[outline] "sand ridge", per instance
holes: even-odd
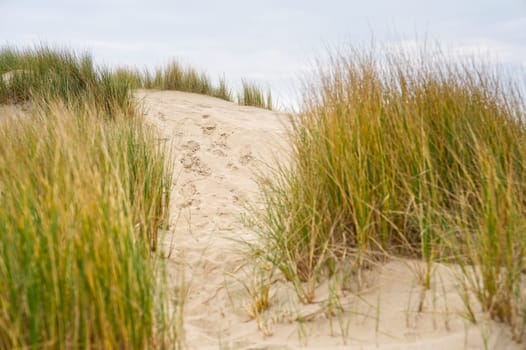
[[[271,281],[271,307],[256,320],[249,316],[247,305],[250,299],[246,287],[254,277],[252,263],[244,253],[240,241],[255,240],[254,233],[241,222],[247,203],[256,206],[260,198],[254,173],[275,164],[275,157],[286,157],[286,131],[289,115],[236,104],[211,97],[181,92],[140,90],[135,94],[144,103],[146,119],[158,127],[163,137],[171,146],[176,162],[176,170],[171,207],[172,225],[165,244],[175,247],[168,262],[175,288],[178,272],[184,271],[188,292],[184,310],[185,346],[190,349],[295,349],[299,348],[328,349],[484,349],[483,332],[489,349],[521,349],[520,345],[511,342],[507,330],[490,321],[483,326],[473,326],[459,315],[462,305],[451,269],[437,264],[432,291],[426,294],[423,312],[416,312],[420,290],[415,271],[422,268],[421,263],[396,259],[365,273],[360,288],[341,294],[339,302],[344,311],[339,319],[326,317],[330,301],[330,284],[323,283],[318,287],[315,302],[305,306],[298,301],[290,284],[278,276]]]

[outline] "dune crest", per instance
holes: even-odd
[[[520,349],[519,345],[512,342],[506,330],[494,322],[488,321],[487,325],[472,325],[458,314],[464,309],[451,269],[437,264],[432,291],[428,292],[423,304],[423,312],[417,312],[420,289],[415,271],[421,268],[420,263],[404,259],[392,261],[364,273],[360,288],[340,295],[341,306],[345,311],[339,319],[327,317],[330,287],[326,282],[318,287],[315,301],[307,306],[299,303],[290,285],[279,276],[270,282],[270,307],[254,320],[246,308],[249,296],[245,287],[250,281],[252,268],[238,241],[254,241],[254,233],[242,224],[241,217],[246,211],[246,204],[257,205],[259,199],[258,186],[253,173],[273,164],[276,156],[286,156],[286,128],[288,116],[282,113],[242,106],[212,97],[180,92],[139,90],[136,95],[144,102],[146,118],[160,129],[165,141],[171,144],[176,162],[175,180],[171,206],[172,224],[164,245],[174,247],[168,264],[175,287],[179,272],[184,269],[188,292],[184,312],[185,343],[188,349],[292,349],[301,348],[324,349],[484,349],[483,332],[489,349]]]

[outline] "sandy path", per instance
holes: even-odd
[[[184,266],[188,292],[184,313],[185,343],[189,349],[281,349],[310,348],[323,349],[334,348],[357,349],[483,349],[481,328],[470,325],[457,314],[463,307],[456,291],[456,284],[448,269],[441,267],[437,269],[434,290],[425,300],[423,313],[416,313],[419,288],[414,271],[415,263],[404,261],[393,261],[369,273],[361,291],[341,295],[341,302],[346,311],[340,319],[327,320],[326,313],[329,293],[327,284],[319,287],[317,301],[310,305],[302,305],[296,301],[289,285],[279,279],[272,287],[271,307],[258,322],[251,319],[244,307],[249,299],[241,281],[251,281],[251,264],[244,256],[236,240],[252,240],[254,234],[241,223],[240,218],[245,211],[245,203],[257,203],[258,188],[254,180],[253,171],[273,162],[274,154],[283,153],[287,115],[250,107],[245,107],[210,97],[186,93],[162,91],[139,91],[136,95],[144,101],[147,119],[157,125],[166,139],[172,144],[176,160],[176,180],[171,207],[173,227],[167,239],[175,248],[169,263],[172,271],[180,270]],[[510,341],[507,332],[490,321],[487,335],[488,349],[507,349],[520,348]],[[301,316],[304,322],[292,322]]]
[[[232,310],[231,295],[227,293],[225,283],[229,284],[228,275],[243,266],[245,262],[238,243],[233,240],[249,240],[252,234],[242,224],[240,219],[247,201],[254,202],[258,189],[254,180],[254,169],[273,159],[272,148],[277,149],[276,136],[283,138],[283,122],[287,119],[285,115],[250,107],[244,107],[218,99],[189,93],[171,92],[139,92],[139,97],[146,97],[147,117],[157,125],[163,134],[173,145],[176,161],[176,181],[173,193],[172,219],[176,220],[174,244],[176,251],[175,256],[184,256],[189,293],[185,308],[186,341],[190,348],[201,348],[205,346],[216,348],[224,341],[230,344],[229,338],[235,331],[235,338],[242,339],[245,327],[248,337],[259,336],[253,325],[246,325],[247,316],[244,310]]]

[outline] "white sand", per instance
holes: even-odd
[[[345,313],[329,320],[326,315],[329,294],[327,282],[318,288],[315,303],[304,305],[298,302],[290,284],[279,278],[272,280],[271,306],[254,321],[244,307],[251,301],[243,285],[254,280],[253,269],[236,240],[254,240],[254,234],[241,223],[240,218],[245,211],[245,203],[258,203],[258,187],[254,180],[254,171],[273,164],[273,154],[286,155],[285,129],[288,119],[286,115],[250,107],[243,107],[219,99],[188,93],[161,91],[138,91],[137,96],[145,102],[147,118],[159,127],[167,142],[172,143],[176,161],[176,179],[173,190],[172,213],[172,229],[166,238],[166,245],[173,244],[174,248],[168,265],[174,279],[170,284],[175,288],[183,270],[188,290],[184,312],[185,344],[190,349],[294,349],[298,348],[321,349],[484,349],[484,334],[489,349],[521,349],[525,346],[513,343],[506,328],[490,321],[472,325],[459,315],[463,308],[451,270],[444,266],[437,266],[432,290],[427,293],[422,313],[417,312],[420,289],[415,270],[420,264],[406,260],[393,260],[363,274],[361,286],[339,296]]]
[[[19,70],[15,70],[7,72],[1,75],[1,78],[4,84],[9,85],[14,76],[19,75],[27,74],[30,72],[26,70],[17,69]]]

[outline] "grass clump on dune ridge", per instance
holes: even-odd
[[[157,69],[153,72],[146,70],[141,71],[133,68],[118,68],[111,70],[95,66],[92,57],[88,54],[79,55],[67,50],[57,50],[44,46],[31,49],[20,50],[8,47],[0,48],[0,75],[5,76],[0,81],[0,103],[19,103],[30,100],[50,101],[59,98],[78,108],[84,106],[86,101],[104,111],[109,115],[119,111],[126,113],[133,113],[132,89],[144,88],[148,89],[173,90],[203,94],[229,101],[235,101],[232,92],[223,76],[215,85],[208,75],[191,67],[185,67],[175,61]],[[272,99],[270,91],[265,94],[258,85],[242,80],[242,92],[237,95],[238,104],[272,109]]]
[[[526,321],[526,299],[521,271],[526,253],[526,141],[525,106],[518,89],[481,65],[448,61],[443,56],[431,57],[423,53],[416,58],[404,52],[389,55],[351,50],[350,54],[335,54],[327,66],[320,66],[317,80],[307,89],[301,115],[294,122],[292,132],[292,164],[283,166],[272,175],[277,179],[264,184],[266,212],[258,223],[263,242],[262,254],[300,287],[302,281],[315,282],[321,274],[336,272],[340,261],[349,259],[359,266],[376,254],[391,254],[418,258],[427,261],[430,273],[434,261],[454,261],[460,264],[465,278],[466,289],[472,290],[482,307],[492,318],[510,324],[516,340],[520,340]],[[314,299],[313,290],[306,290],[300,296],[306,301]]]
[[[56,99],[60,99],[70,106],[76,108],[81,108],[87,104],[95,106],[102,112],[111,115],[121,112],[128,114],[134,113],[134,106],[130,86],[127,80],[121,79],[119,75],[113,75],[109,70],[96,67],[90,55],[86,54],[78,55],[70,51],[53,49],[43,46],[32,49],[20,50],[8,47],[0,49],[0,75],[9,75],[0,81],[0,103],[19,103],[31,100],[40,101],[47,103]]]
[[[273,109],[272,102],[272,96],[269,90],[266,94],[257,84],[244,80],[242,82],[242,88],[240,93],[238,93],[238,104],[248,106],[253,106],[266,109],[271,110]]]
[[[213,85],[210,78],[204,73],[200,73],[192,67],[184,67],[179,63],[174,61],[164,67],[156,69],[153,74],[147,71],[143,73],[141,86],[148,89],[174,90],[202,94],[220,98],[228,101],[232,101],[232,97],[230,91],[227,86],[224,78],[220,79],[218,87]]]

